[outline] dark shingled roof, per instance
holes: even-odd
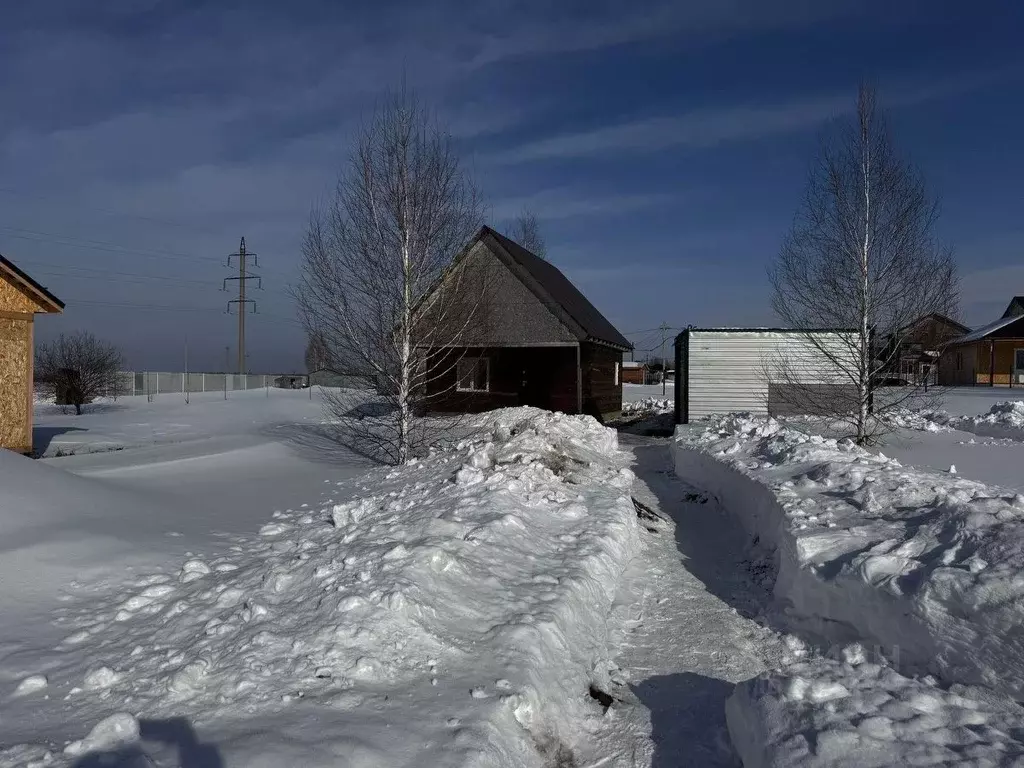
[[[531,276],[546,294],[549,300],[556,304],[581,328],[588,339],[602,342],[627,349],[632,348],[631,344],[557,268],[510,239],[488,227],[483,227],[480,238],[490,234],[510,257]]]

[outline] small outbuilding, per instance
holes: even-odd
[[[34,315],[42,313],[62,313],[65,304],[7,259],[0,255],[0,447],[27,454],[32,452],[33,381]]]
[[[479,412],[501,407],[527,405],[568,413],[586,413],[602,420],[622,414],[622,355],[633,347],[557,267],[485,225],[463,251],[446,278],[455,280],[459,274],[477,276],[477,282],[465,279],[466,296],[487,292],[487,321],[466,330],[455,347],[448,346],[434,354],[456,357],[457,361],[427,383],[428,409],[437,412]],[[429,294],[423,303],[429,306]]]
[[[622,370],[621,375],[623,384],[633,384],[642,385],[646,383],[648,368],[646,362],[636,361],[624,361],[622,364]]]
[[[772,415],[814,415],[821,410],[820,403],[854,402],[857,394],[846,372],[852,369],[855,359],[854,348],[856,332],[848,330],[805,330],[758,328],[690,328],[678,335],[675,344],[675,366],[678,376],[675,387],[675,422],[681,424],[716,414],[747,412]]]

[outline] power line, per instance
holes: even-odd
[[[74,202],[75,203],[67,203],[67,207],[73,207],[77,210],[89,210],[115,217],[127,218],[179,227],[193,233],[200,229],[211,235],[217,235],[221,233],[210,228],[198,228],[193,224],[168,219],[137,214],[133,214]],[[28,193],[23,190],[4,187],[0,186],[0,193],[12,195],[21,198],[29,198],[42,201],[57,202],[67,202],[62,199],[52,195],[45,195],[37,193]]]
[[[223,314],[222,310],[212,307],[201,307],[177,305],[166,305],[146,304],[79,299],[69,299],[67,303],[75,305],[82,304],[95,306],[141,310],[170,311],[205,312],[215,312]]]
[[[203,285],[208,286],[208,281],[160,276],[150,276],[134,273],[123,273],[111,271],[94,270],[95,274],[70,274],[46,270],[39,270],[33,269],[33,274],[44,275],[51,277],[62,277],[89,280],[99,280],[111,282],[120,282],[142,284],[153,281]],[[85,270],[89,268],[68,267],[64,269],[79,270]]]
[[[180,259],[206,263],[213,265],[218,263],[211,258],[174,253],[149,253],[144,249],[138,249],[110,244],[101,244],[101,241],[79,241],[73,238],[28,230],[17,230],[25,232],[32,232],[35,236],[7,232],[5,236],[33,242],[50,242],[64,246],[111,253],[127,256],[147,258],[156,258],[165,260],[170,256]],[[14,229],[0,226],[0,230]]]

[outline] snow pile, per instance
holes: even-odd
[[[971,432],[984,436],[1024,440],[1024,401],[1005,401],[994,404],[987,413],[978,416],[950,418],[947,423],[952,427],[959,430]]]
[[[856,645],[843,649],[844,660],[818,658],[793,664],[781,672],[766,673],[738,685],[726,706],[727,719],[734,744],[746,768],[893,767],[911,765],[1019,765],[1024,759],[1024,738],[1020,726],[1024,709],[985,690],[958,685],[943,690],[931,680],[916,680],[903,677],[888,666],[868,661],[863,648]]]
[[[884,417],[886,424],[890,427],[896,429],[907,429],[928,432],[947,432],[952,430],[949,414],[943,411],[923,409],[911,409],[901,407],[891,409],[885,412]]]
[[[667,398],[647,397],[642,399],[634,401],[625,401],[622,405],[622,413],[623,417],[643,417],[651,415],[669,413],[673,412],[674,408],[673,401]]]
[[[715,420],[702,432],[681,430],[676,441],[676,472],[719,497],[726,509],[733,510],[760,545],[773,551],[778,571],[774,594],[803,625],[830,643],[864,638],[879,646],[905,670],[934,674],[944,681],[986,685],[1024,699],[1024,641],[1018,629],[1024,617],[1024,496],[1010,496],[950,473],[938,474],[901,466],[897,461],[861,449],[848,440],[836,441],[784,427],[774,420],[740,415]]]
[[[571,757],[588,725],[600,722],[603,709],[587,695],[590,685],[606,690],[614,651],[608,619],[624,570],[640,548],[639,527],[630,495],[633,478],[613,432],[590,419],[521,408],[478,416],[474,433],[451,449],[403,467],[370,473],[359,498],[320,509],[277,513],[257,537],[237,542],[230,557],[187,559],[176,573],[157,573],[138,580],[131,591],[101,605],[89,604],[66,619],[68,633],[59,650],[66,662],[48,664],[48,697],[87,715],[90,724],[125,712],[146,720],[187,717],[224,756],[225,764],[252,765],[399,765],[543,765]],[[17,706],[45,705],[25,682]],[[118,733],[130,737],[121,716]]]

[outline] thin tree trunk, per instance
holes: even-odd
[[[859,385],[859,406],[857,430],[857,444],[863,444],[867,438],[871,381],[870,318],[872,310],[870,299],[870,260],[871,196],[870,189],[872,168],[870,155],[871,149],[867,118],[862,110],[861,116],[862,170],[862,184],[864,204],[863,219],[863,235],[860,259],[860,280],[861,304],[860,331],[861,375]]]

